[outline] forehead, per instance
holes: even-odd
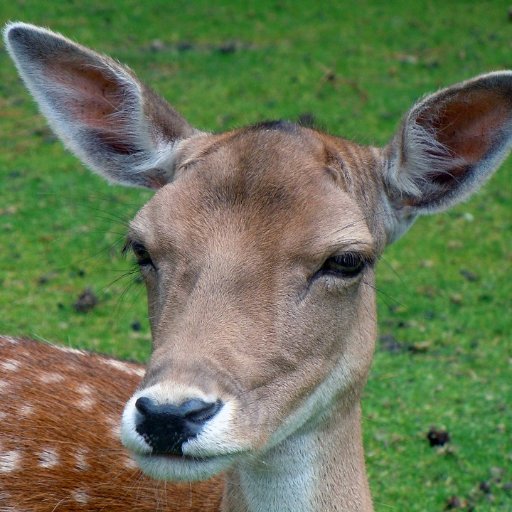
[[[182,149],[177,161],[176,180],[158,191],[139,213],[132,224],[132,229],[157,242],[166,239],[195,238],[202,241],[214,233],[233,231],[254,235],[260,242],[291,238],[299,243],[324,236],[351,239],[358,238],[360,242],[370,244],[371,238],[356,198],[351,195],[343,179],[344,164],[338,151],[313,131],[286,123],[261,124],[238,131],[199,140]]]

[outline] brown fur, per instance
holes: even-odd
[[[120,444],[117,431],[123,406],[139,382],[143,367],[137,364],[122,362],[122,369],[112,366],[119,361],[98,354],[65,352],[49,344],[0,337],[0,510],[40,512],[72,512],[97,511],[120,512],[134,511],[211,512],[219,510],[222,491],[222,477],[193,485],[185,484],[171,485],[147,478],[137,468],[127,452]],[[11,471],[6,470],[14,456],[7,457],[12,452],[17,454],[17,461]]]

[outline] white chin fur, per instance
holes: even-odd
[[[226,455],[202,459],[198,459],[182,458],[174,456],[164,456],[156,455],[152,456],[142,455],[135,455],[134,457],[141,470],[148,476],[154,479],[174,481],[198,481],[208,479],[228,469],[236,457],[233,455]]]

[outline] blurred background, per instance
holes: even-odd
[[[426,93],[487,71],[512,67],[512,5],[502,1],[300,1],[218,2],[204,1],[82,1],[50,2],[26,0],[0,3],[0,22],[20,20],[48,27],[129,65],[142,79],[170,101],[195,127],[218,132],[267,119],[298,121],[365,144],[385,145],[412,103]],[[387,250],[378,272],[379,341],[370,381],[364,396],[365,446],[376,511],[512,510],[512,213],[511,158],[481,191],[466,203],[446,213],[419,220],[406,237]],[[0,333],[27,336],[143,361],[150,351],[145,292],[131,260],[120,255],[127,223],[150,196],[148,191],[111,186],[89,172],[57,142],[21,83],[3,47],[0,51]]]

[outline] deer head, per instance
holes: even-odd
[[[113,182],[156,189],[154,196],[132,220],[126,246],[134,252],[146,283],[154,349],[144,379],[124,409],[121,438],[148,476],[173,480],[201,480],[225,470],[230,475],[224,504],[227,510],[335,510],[371,510],[360,439],[360,396],[371,364],[376,330],[374,280],[375,265],[386,246],[404,234],[418,215],[439,212],[470,196],[492,173],[509,152],[512,132],[512,72],[506,71],[483,75],[428,96],[416,104],[405,116],[393,140],[384,148],[367,147],[287,122],[263,123],[219,134],[209,134],[191,127],[178,113],[143,84],[126,67],[47,30],[16,22],[6,27],[5,41],[22,77],[56,133],[84,163]],[[329,488],[340,490],[330,501],[325,496]],[[285,481],[288,491],[277,490],[277,482]],[[276,502],[279,491],[288,496]]]

